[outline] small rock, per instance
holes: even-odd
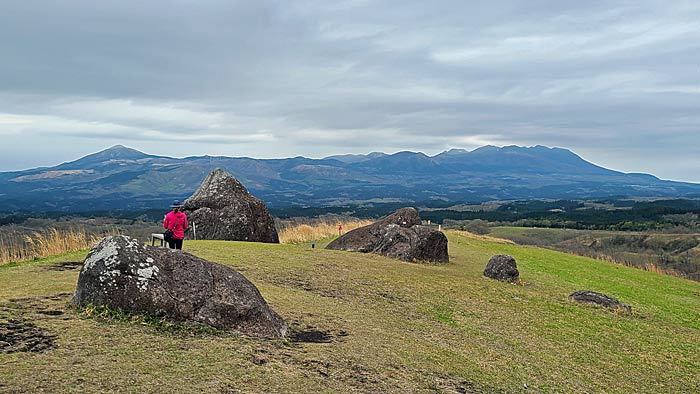
[[[629,305],[622,303],[616,299],[604,294],[586,290],[580,290],[582,291],[577,291],[569,295],[569,298],[577,302],[584,303],[601,305],[602,306],[613,309],[622,309],[631,314],[632,309]]]
[[[516,282],[519,278],[519,272],[517,268],[516,260],[510,255],[499,254],[492,257],[489,261],[483,273],[484,276],[501,281],[508,282]]]

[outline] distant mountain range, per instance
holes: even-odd
[[[610,170],[588,162],[567,149],[543,147],[486,146],[470,151],[454,149],[433,156],[407,151],[391,154],[374,152],[367,155],[340,155],[317,159],[298,157],[282,159],[258,159],[237,157],[205,156],[178,158],[151,155],[118,145],[61,165],[14,172],[0,172],[0,210],[85,211],[91,210],[157,208],[166,206],[175,198],[184,198],[190,195],[209,172],[217,167],[224,168],[235,176],[255,195],[272,207],[304,206],[356,205],[387,202],[402,202],[411,203],[435,200],[456,202],[548,198],[574,199],[608,197],[700,197],[700,184],[666,181],[647,174],[631,174]]]

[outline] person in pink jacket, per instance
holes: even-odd
[[[180,211],[182,205],[179,200],[175,200],[171,206],[172,211],[167,214],[164,219],[163,226],[164,228],[172,231],[173,233],[172,239],[168,242],[171,249],[182,249],[184,237],[184,233],[188,228],[188,222],[187,217],[184,213]]]

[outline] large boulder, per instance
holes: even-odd
[[[570,299],[579,303],[594,304],[613,309],[619,309],[631,313],[632,309],[629,305],[625,304],[614,298],[602,293],[586,290],[580,290],[582,291],[577,291],[569,295]]]
[[[87,255],[80,273],[73,301],[76,305],[83,307],[90,304],[107,306],[125,311],[166,317],[173,320],[199,323],[222,329],[231,329],[247,335],[259,337],[283,337],[287,331],[286,324],[267,304],[256,287],[243,276],[231,268],[199,258],[190,254],[165,248],[146,246],[127,236],[113,236],[102,239]]]
[[[501,281],[508,282],[516,282],[519,278],[519,272],[517,268],[516,260],[511,255],[500,254],[492,257],[489,261],[483,273],[484,276]]]
[[[278,234],[275,227],[274,221],[263,202],[250,194],[246,188],[236,179],[232,175],[221,169],[217,168],[207,176],[195,193],[184,202],[182,210],[188,217],[189,222],[196,225],[196,239],[217,240],[230,240],[275,243],[279,243]],[[190,231],[194,226],[190,225]]]
[[[443,233],[421,225],[420,214],[413,208],[402,208],[378,222],[351,231],[331,242],[326,248],[329,249],[379,254],[407,261],[449,262],[447,240]]]

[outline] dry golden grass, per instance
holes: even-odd
[[[283,228],[279,233],[280,242],[286,244],[297,244],[309,242],[326,238],[338,235],[338,226],[342,224],[343,234],[354,229],[374,223],[372,221],[359,219],[347,221],[340,221],[336,219],[326,219],[310,224],[298,224]]]
[[[473,239],[478,240],[497,243],[515,245],[516,243],[510,240],[506,239],[500,238],[484,235],[480,235],[465,231],[453,231],[462,236]]]
[[[651,272],[668,275],[674,276],[682,278],[686,278],[686,276],[682,273],[672,269],[662,268],[657,264],[653,263],[645,263],[642,269],[646,271]],[[638,268],[636,266],[629,264],[624,264],[631,267]]]
[[[599,253],[595,255],[591,255],[575,252],[569,252],[579,256],[592,258],[612,264],[621,265],[646,271],[661,274],[679,277],[680,278],[687,278],[683,273],[670,269],[666,269],[653,262],[646,262],[642,265],[638,264],[633,264],[627,261],[619,259],[607,254]]]
[[[19,261],[56,255],[90,248],[101,239],[103,235],[90,234],[83,230],[76,229],[61,231],[54,228],[41,232],[37,231],[18,239],[16,234],[4,236],[0,233],[0,264],[6,263],[14,261]]]

